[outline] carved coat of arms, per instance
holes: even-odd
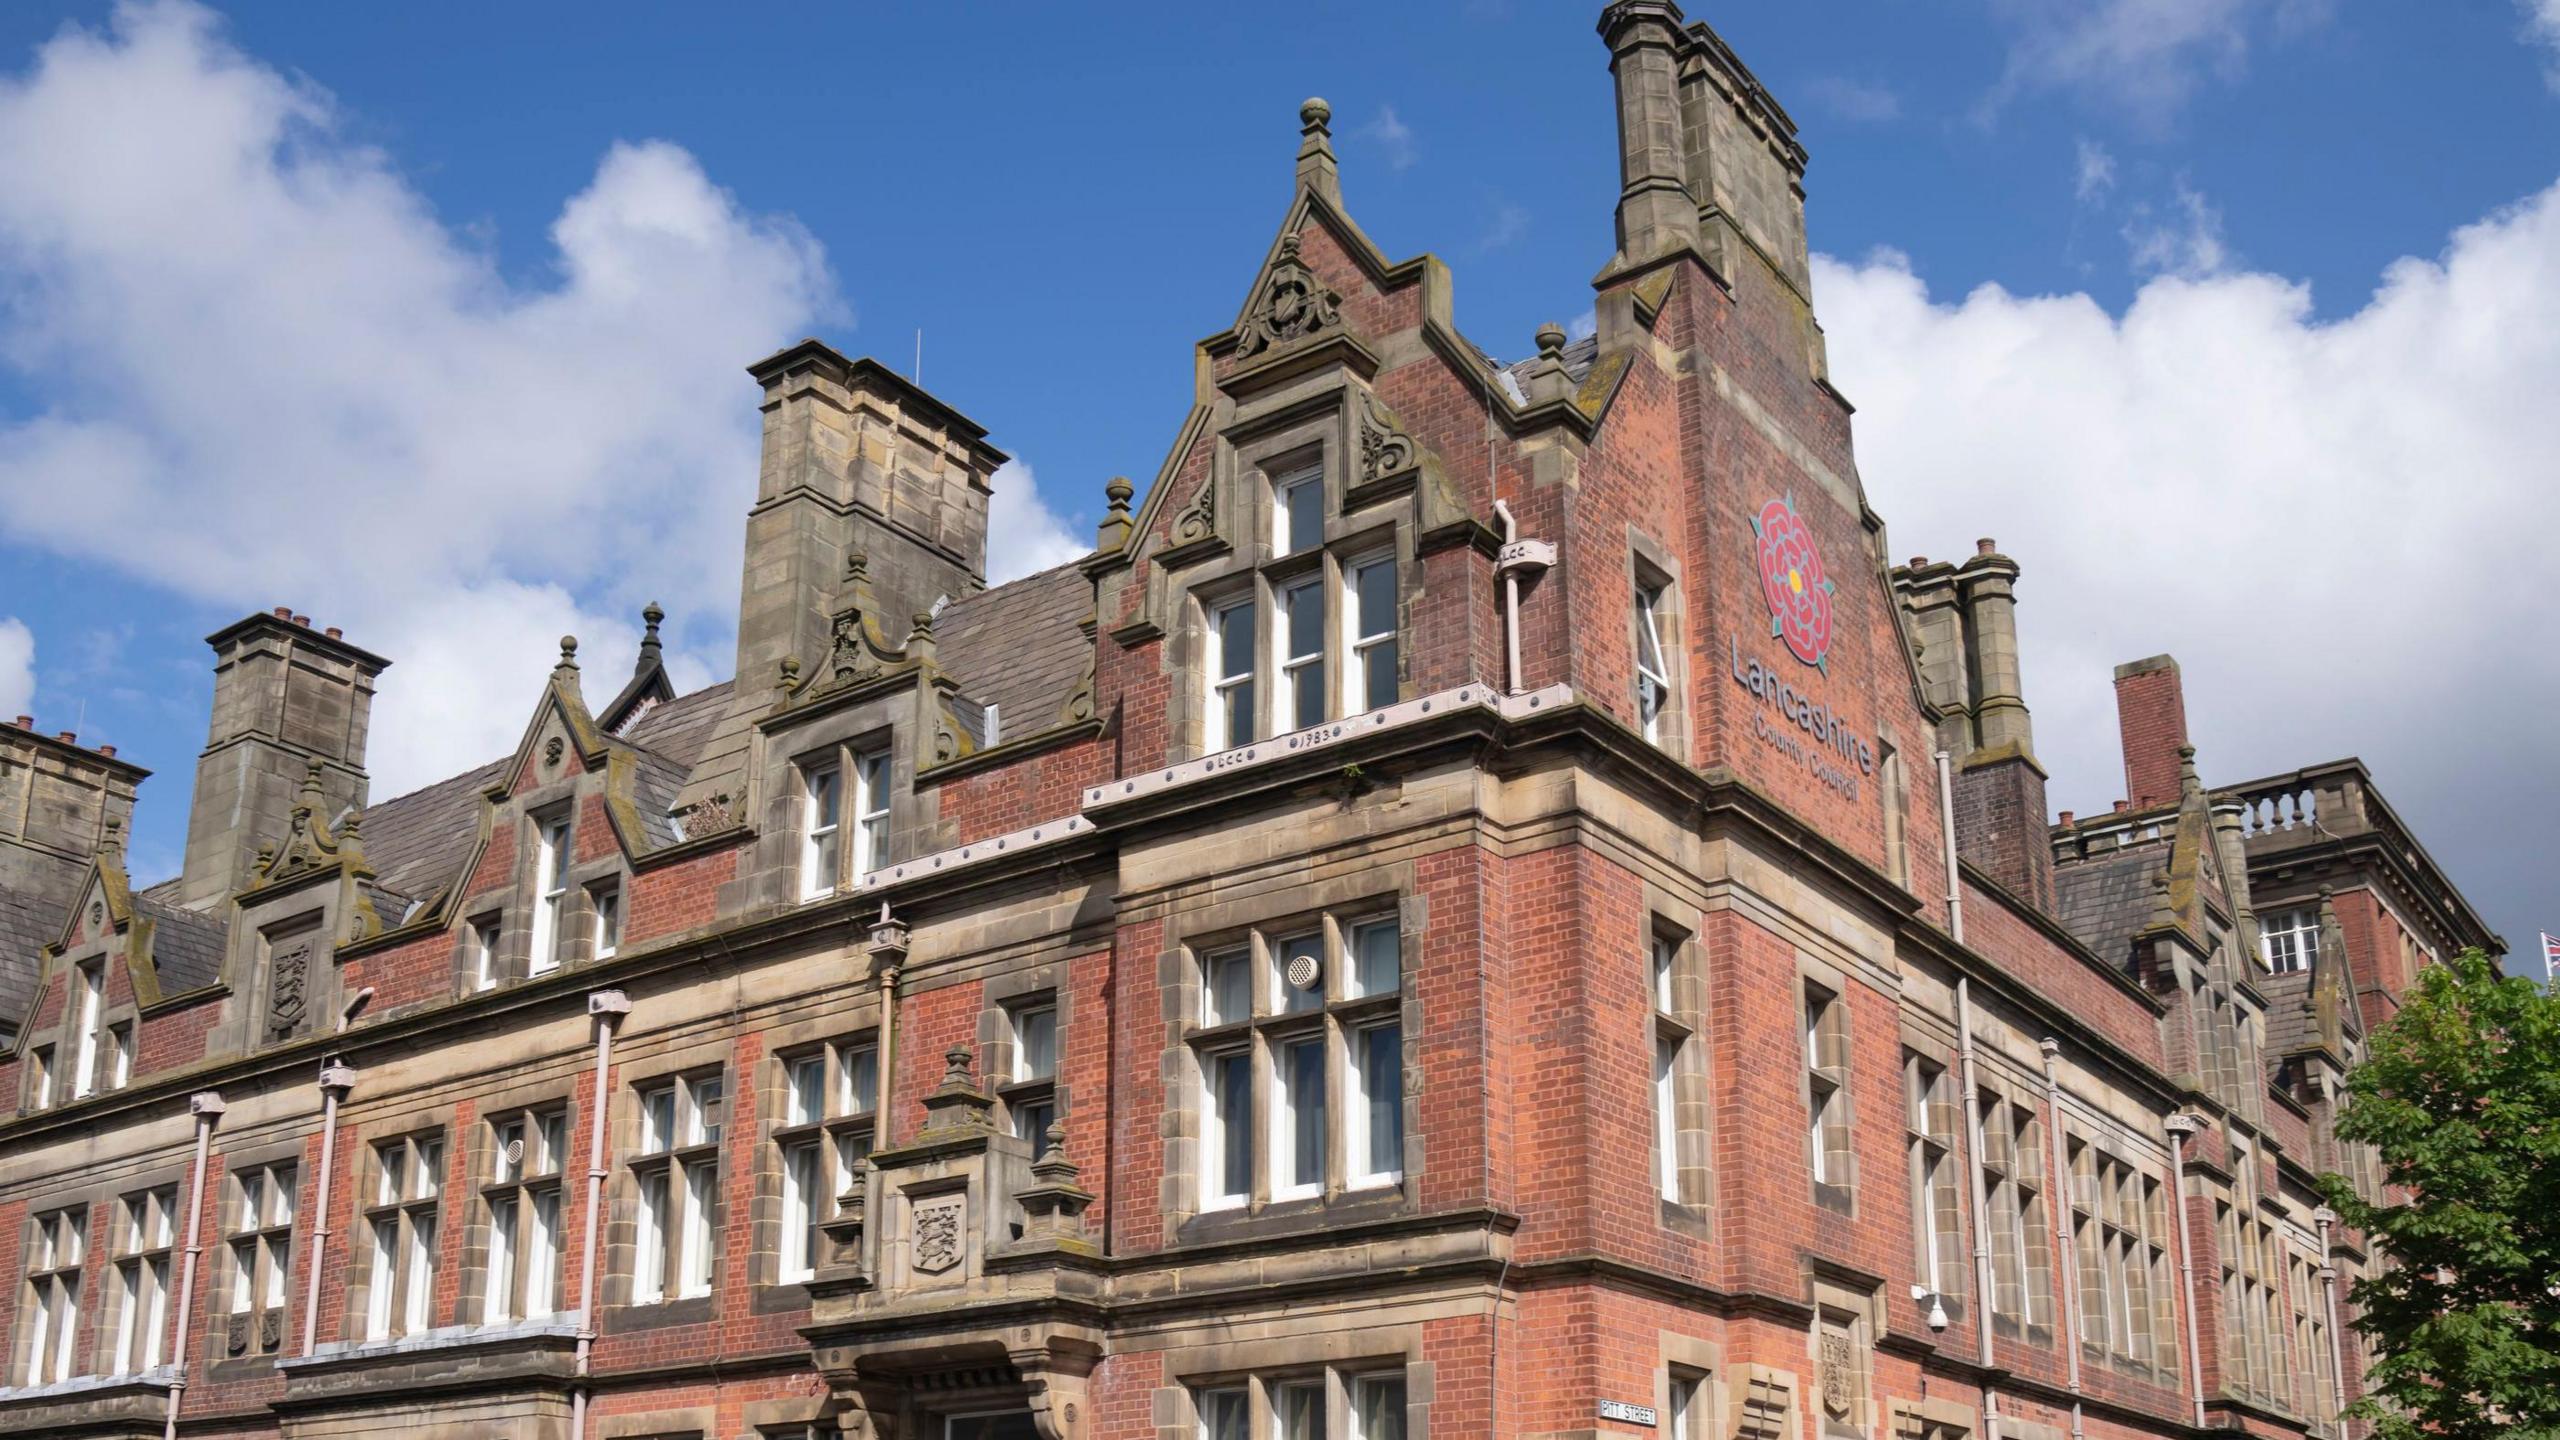
[[[917,1201],[912,1212],[914,1266],[920,1273],[937,1274],[948,1270],[960,1262],[963,1242],[962,1231],[966,1205],[965,1195]]]

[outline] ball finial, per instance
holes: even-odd
[[[560,662],[565,665],[574,664],[579,642],[574,635],[563,635],[560,639]]]
[[[1310,97],[1301,105],[1300,114],[1303,129],[1310,131],[1327,132],[1332,112],[1330,104],[1320,97]]]
[[[1126,477],[1114,475],[1106,483],[1106,497],[1111,509],[1115,511],[1125,511],[1134,494],[1134,487]]]
[[[1559,357],[1566,341],[1566,332],[1552,321],[1540,326],[1535,335],[1535,340],[1542,358],[1554,359]]]

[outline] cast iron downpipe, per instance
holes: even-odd
[[[2314,1210],[2313,1218],[2317,1226],[2321,1252],[2321,1274],[2328,1320],[2327,1330],[2332,1359],[2332,1393],[2333,1419],[2342,1415],[2347,1403],[2344,1387],[2343,1356],[2337,1269],[2331,1251],[2331,1230],[2341,1217],[2325,1205]],[[2346,1422],[2340,1418],[2342,1433]]]
[[[602,1185],[609,1168],[606,1146],[611,1049],[618,1018],[629,1013],[630,1003],[622,990],[612,989],[589,993],[588,1010],[595,1021],[596,1043],[590,1129],[579,1307],[579,1328],[576,1339],[570,1440],[583,1440],[585,1418],[589,1400],[592,1350],[597,1331],[594,1319],[595,1280]]]
[[[206,1091],[190,1096],[189,1107],[196,1120],[195,1148],[188,1193],[186,1234],[173,1361],[174,1373],[168,1393],[164,1425],[164,1440],[175,1440],[180,1409],[187,1384],[188,1344],[191,1328],[191,1306],[200,1254],[203,1204],[202,1190],[208,1162],[211,1130],[227,1107],[218,1092]]]
[[[1522,688],[1519,640],[1519,601],[1516,569],[1506,568],[1503,575],[1505,611],[1504,621],[1506,666],[1505,679],[1505,694],[1519,694]],[[1505,550],[1518,541],[1517,524],[1507,505],[1501,499],[1495,499],[1493,508],[1502,525]]]

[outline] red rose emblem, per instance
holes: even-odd
[[[1791,497],[1772,499],[1752,522],[1757,539],[1757,552],[1764,593],[1772,612],[1772,631],[1799,660],[1827,671],[1827,653],[1832,631],[1832,582],[1827,578],[1813,535],[1792,507]]]

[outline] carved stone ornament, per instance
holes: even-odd
[[[1827,1414],[1837,1421],[1849,1419],[1854,1397],[1852,1369],[1854,1362],[1850,1337],[1844,1332],[1827,1328],[1821,1335],[1819,1364],[1822,1405]]]
[[[857,609],[848,609],[834,618],[829,656],[826,662],[826,676],[831,686],[842,686],[875,677],[882,672],[882,664],[872,653],[862,634],[862,613]]]
[[[1182,545],[1210,538],[1218,533],[1217,479],[1214,473],[1204,477],[1201,485],[1193,497],[1174,517],[1171,530],[1173,544]]]
[[[1097,705],[1096,692],[1096,671],[1094,661],[1088,660],[1080,681],[1062,706],[1059,717],[1062,722],[1072,724],[1088,721],[1095,717]]]
[[[565,739],[555,734],[546,741],[543,750],[543,762],[546,768],[557,768],[561,762],[565,751]]]
[[[301,1030],[306,1017],[308,976],[313,942],[303,938],[276,950],[271,958],[265,1038],[271,1042],[289,1038]]]
[[[938,1275],[960,1263],[967,1201],[965,1195],[952,1195],[914,1202],[912,1213],[914,1266],[919,1272]]]
[[[1362,394],[1359,433],[1359,475],[1361,484],[1371,483],[1402,474],[1414,468],[1418,460],[1418,451],[1414,441],[1400,429],[1394,417],[1374,394]]]
[[[259,1313],[259,1343],[262,1350],[271,1354],[281,1349],[284,1312],[281,1306],[267,1308]]]
[[[1340,324],[1339,306],[1342,299],[1299,260],[1299,235],[1294,231],[1283,238],[1280,255],[1237,333],[1237,355],[1248,359],[1280,345],[1299,340]]]
[[[723,792],[708,797],[682,811],[686,838],[696,838],[729,830],[737,824],[732,797]]]

